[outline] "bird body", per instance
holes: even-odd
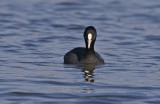
[[[75,48],[66,53],[64,57],[64,63],[67,64],[97,64],[95,65],[99,64],[97,65],[101,64],[104,64],[104,61],[102,57],[95,51],[94,50],[94,44],[96,40],[97,32],[96,34],[96,30],[93,26],[89,26],[85,29],[84,33],[84,37],[86,45],[86,48],[80,47]]]

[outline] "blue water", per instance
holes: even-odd
[[[1,104],[160,104],[160,23],[160,1],[158,0],[107,0],[26,0],[0,0],[0,98]],[[63,57],[65,53],[73,48],[85,46],[83,36],[84,28],[89,25],[93,25],[97,29],[98,37],[95,45],[95,49],[104,59],[106,64],[98,66],[68,65],[63,65]]]

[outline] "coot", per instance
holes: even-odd
[[[104,61],[102,57],[95,51],[94,50],[94,44],[96,40],[97,33],[95,28],[93,26],[90,26],[86,27],[86,28],[84,32],[84,38],[86,46],[86,48],[80,47],[75,48],[65,54],[64,59],[64,64],[95,64],[97,65],[104,64]]]

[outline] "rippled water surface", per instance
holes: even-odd
[[[160,1],[158,0],[107,0],[28,0],[0,0],[0,98],[1,104],[160,104],[160,25]],[[65,53],[75,47],[81,47],[85,46],[83,36],[84,28],[89,25],[92,25],[96,27],[98,34],[97,40],[95,46],[96,51],[104,58],[106,64],[98,66],[68,65],[63,64],[63,57]]]

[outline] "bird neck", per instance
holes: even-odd
[[[85,52],[86,50],[86,54],[90,53],[94,53],[95,51],[94,52],[94,47],[92,48],[88,48],[90,49],[86,48]]]
[[[95,40],[92,41],[90,45],[90,48],[88,48],[88,42],[89,41],[85,40],[86,46],[86,51],[89,52],[94,52],[94,46]]]

